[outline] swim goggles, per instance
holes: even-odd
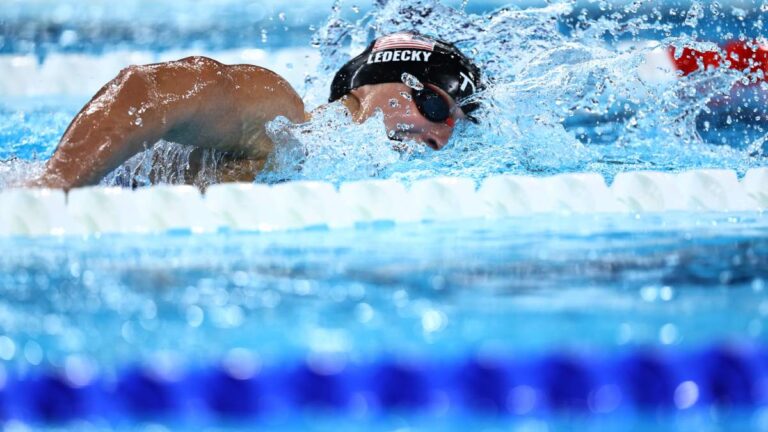
[[[420,90],[412,88],[411,93],[413,101],[420,114],[430,121],[436,123],[444,123],[451,127],[455,126],[455,120],[452,115],[452,109],[445,97],[439,94],[434,90],[426,86]],[[465,116],[471,121],[477,123],[477,120],[471,116]]]

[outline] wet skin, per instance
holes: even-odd
[[[351,91],[344,101],[357,122],[363,122],[378,110],[382,110],[384,117],[384,124],[388,133],[393,134],[396,139],[409,139],[423,143],[435,150],[443,148],[447,143],[453,131],[453,126],[446,122],[440,123],[431,122],[422,115],[410,97],[411,89],[403,83],[384,83],[382,84],[364,86]],[[451,117],[455,121],[466,118],[449,95],[437,87],[430,84],[425,84],[444,98],[451,108]],[[394,100],[396,104],[390,103]]]
[[[226,156],[218,172],[218,181],[252,181],[275,146],[265,132],[265,124],[279,116],[284,116],[296,124],[310,119],[299,96],[283,77],[266,69],[251,65],[225,65],[206,57],[189,57],[181,60],[126,68],[103,87],[73,119],[40,177],[30,182],[29,186],[69,189],[94,184],[134,155],[162,139],[203,149],[215,149],[225,152]],[[410,89],[401,82],[362,86],[342,99],[355,122],[363,122],[378,110],[383,111],[386,130],[392,132],[395,139],[409,139],[426,144],[436,150],[445,146],[453,130],[451,123],[433,123],[422,116],[412,101],[402,95],[410,94]],[[187,172],[187,183],[193,183],[200,168],[199,152],[193,152]],[[452,120],[458,120],[465,117],[445,92],[433,87],[452,107]],[[393,98],[398,101],[397,107],[389,103]]]

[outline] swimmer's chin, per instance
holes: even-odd
[[[410,146],[407,144],[401,141],[396,140],[392,140],[393,142],[391,146],[392,150],[393,150],[401,154],[408,152],[410,150]]]
[[[411,155],[417,153],[421,153],[425,152],[427,147],[433,150],[439,150],[435,147],[432,147],[422,142],[414,140],[406,134],[393,134],[388,137],[391,142],[391,149],[402,155]]]

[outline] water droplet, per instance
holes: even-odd
[[[401,75],[401,81],[407,86],[416,90],[423,90],[424,86],[419,79],[412,75],[406,72]]]
[[[692,381],[684,381],[675,389],[674,396],[674,402],[678,409],[682,410],[687,409],[695,405],[699,397],[699,389],[697,384]]]
[[[655,286],[645,286],[640,289],[640,295],[643,300],[647,302],[651,302],[655,301],[658,297],[658,288]]]
[[[439,331],[445,328],[447,322],[447,318],[445,314],[440,311],[432,309],[429,309],[423,313],[421,318],[423,330],[427,333],[431,333]]]
[[[32,365],[38,365],[42,362],[44,354],[41,346],[37,342],[33,341],[28,341],[24,347],[24,356],[28,363]]]
[[[751,286],[753,291],[756,292],[761,292],[764,290],[765,286],[765,282],[762,278],[757,278],[752,281]]]
[[[600,387],[595,391],[590,393],[588,399],[588,405],[591,411],[595,413],[608,413],[614,411],[620,405],[622,398],[622,393],[620,388],[615,385],[605,385]]]
[[[535,408],[538,402],[538,392],[532,387],[525,385],[519,385],[510,390],[507,399],[507,405],[509,410],[515,414],[520,415],[527,414]]]
[[[261,360],[257,355],[243,348],[234,348],[227,353],[223,361],[223,367],[231,377],[240,380],[247,380],[253,378],[261,369]]]
[[[16,351],[16,346],[12,339],[6,336],[0,336],[0,359],[7,361],[11,360],[14,356]]]
[[[85,357],[74,355],[72,355],[67,357],[64,363],[64,374],[69,384],[76,388],[80,388],[89,384],[95,376],[97,372],[96,364],[91,360]]]
[[[190,327],[199,327],[202,323],[204,319],[204,311],[200,307],[196,305],[192,305],[186,309],[186,318],[187,322]]]
[[[676,343],[679,341],[679,333],[677,328],[673,323],[668,323],[663,325],[659,333],[659,338],[662,344],[668,345]]]
[[[370,322],[374,315],[374,310],[369,304],[365,303],[359,303],[355,308],[355,316],[359,322],[364,323]]]
[[[673,299],[674,293],[673,289],[669,286],[663,286],[659,291],[659,297],[664,301],[669,301]]]

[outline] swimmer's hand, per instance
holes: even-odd
[[[306,120],[302,100],[285,80],[271,71],[252,65],[225,65],[206,57],[190,57],[177,61],[125,68],[116,78],[106,84],[76,116],[65,132],[55,153],[47,163],[44,173],[30,185],[39,187],[70,188],[94,184],[133,155],[162,139],[188,145],[222,150],[240,158],[255,160],[263,159],[273,150],[273,144],[265,133],[264,124],[281,114],[296,123]]]

